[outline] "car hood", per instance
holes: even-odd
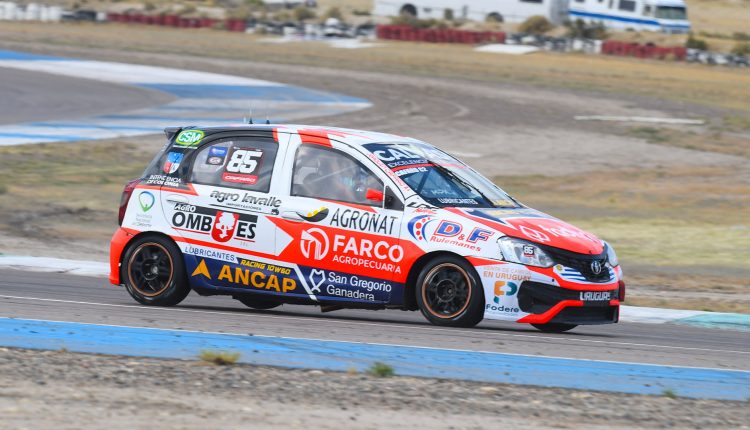
[[[519,238],[533,242],[582,254],[598,255],[605,251],[603,242],[594,235],[558,219],[538,211],[528,208],[520,208],[516,209],[462,209],[450,210],[454,212],[460,212],[469,218],[492,228],[508,236]]]

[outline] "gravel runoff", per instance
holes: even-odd
[[[500,428],[560,428],[583,429],[643,428],[750,428],[750,408],[747,402],[718,401],[594,392],[399,376],[380,378],[366,374],[299,370],[247,365],[218,366],[198,361],[167,360],[0,348],[0,429],[123,429],[158,428],[193,429],[220,428],[294,429],[441,428],[457,429]]]

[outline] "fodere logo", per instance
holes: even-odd
[[[219,242],[227,242],[234,236],[234,232],[240,215],[228,212],[218,211],[215,218],[211,233],[213,239]]]
[[[319,260],[324,259],[329,250],[329,240],[327,234],[322,230],[318,228],[310,228],[312,229],[302,231],[300,242],[300,249],[304,257]]]

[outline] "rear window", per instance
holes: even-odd
[[[272,139],[252,137],[232,137],[220,139],[200,149],[195,156],[190,174],[190,183],[236,188],[250,191],[265,192],[269,191],[274,164],[279,144]]]

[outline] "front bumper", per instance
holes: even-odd
[[[573,290],[542,283],[530,281],[526,281],[521,284],[518,293],[518,304],[521,311],[530,314],[517,321],[524,323],[544,324],[549,323],[560,323],[580,325],[618,323],[620,298],[622,288],[603,291],[593,291]]]
[[[535,324],[562,323],[579,325],[588,324],[605,324],[618,322],[619,317],[619,304],[624,298],[625,290],[621,267],[608,268],[608,274],[599,279],[560,264],[549,268],[540,268],[488,259],[472,259],[473,263],[482,282],[485,296],[485,318]]]

